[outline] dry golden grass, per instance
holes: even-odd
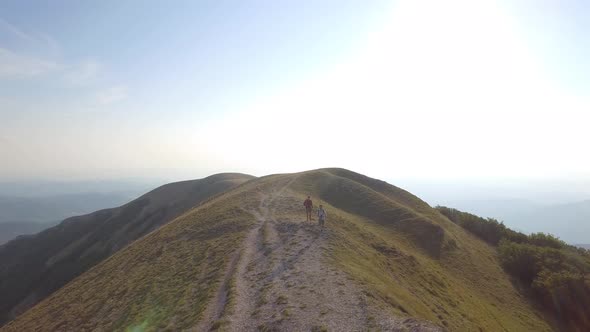
[[[328,249],[328,257],[332,265],[347,272],[351,278],[363,284],[369,297],[395,314],[411,316],[428,320],[454,331],[545,331],[551,329],[533,306],[516,290],[509,277],[500,267],[495,249],[457,226],[416,197],[400,189],[384,185],[345,170],[329,169],[303,173],[294,185],[301,193],[301,198],[308,194],[321,199],[329,214],[330,242]],[[439,227],[444,231],[444,238],[436,248],[421,242],[429,240],[427,229],[415,222],[419,218]],[[354,196],[376,198],[369,202],[350,199]],[[400,227],[400,222],[404,217],[413,220]],[[398,218],[390,217],[393,213],[398,213]],[[328,187],[336,185],[339,190]]]
[[[204,204],[138,241],[81,276],[4,328],[8,331],[43,330],[127,330],[132,331],[177,330],[194,327],[201,317],[219,285],[233,254],[240,249],[247,230],[254,224],[255,218],[249,211],[258,208],[259,194],[269,190],[274,182],[290,180],[291,195],[302,200],[309,193],[317,204],[321,202],[328,212],[325,258],[334,269],[346,272],[349,279],[361,285],[370,301],[392,315],[414,317],[427,320],[453,331],[545,331],[550,329],[537,312],[517,291],[499,265],[494,249],[448,220],[416,197],[400,189],[346,170],[328,169],[294,174],[263,177],[249,182]],[[220,321],[213,326],[222,329],[225,321]],[[280,298],[290,303],[292,298]],[[286,312],[283,316],[290,317],[292,313]],[[275,218],[285,217],[278,213]],[[324,330],[321,325],[315,330]]]

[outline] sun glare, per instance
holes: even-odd
[[[584,136],[581,125],[586,119],[587,102],[566,94],[548,80],[541,65],[528,49],[510,15],[493,2],[453,1],[400,1],[392,10],[388,20],[375,26],[358,52],[306,81],[279,94],[260,98],[257,102],[225,119],[209,124],[204,137],[216,133],[234,133],[217,136],[213,150],[237,152],[223,156],[226,162],[246,164],[253,169],[263,164],[272,169],[298,170],[328,165],[346,164],[374,174],[396,173],[411,176],[423,174],[436,162],[439,173],[447,176],[518,173],[522,175],[540,176],[555,171],[557,156],[547,156],[545,147],[563,146],[564,151],[572,148],[572,140],[582,144]],[[552,115],[558,112],[569,113],[567,117],[557,121]],[[392,151],[385,151],[376,142],[386,142]],[[588,159],[581,160],[571,165],[588,165]],[[576,130],[561,130],[560,126],[566,124]],[[525,149],[529,152],[526,160],[519,158]],[[369,166],[363,160],[380,160]],[[292,160],[286,168],[284,160]],[[453,153],[455,158],[444,158]]]

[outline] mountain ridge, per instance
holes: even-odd
[[[360,321],[365,327],[385,330],[408,329],[429,331],[452,330],[552,330],[539,311],[520,294],[498,262],[495,249],[451,221],[414,195],[381,181],[343,169],[321,169],[301,173],[272,175],[248,181],[209,200],[141,238],[80,276],[3,328],[6,332],[27,329],[97,329],[118,330],[138,328],[145,330],[165,329],[282,330],[338,330]],[[325,206],[329,217],[325,231],[302,221],[301,203],[308,194]]]

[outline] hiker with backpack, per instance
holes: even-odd
[[[303,204],[306,210],[306,213],[307,221],[311,222],[312,220],[312,213],[313,203],[309,195],[306,200],[305,200]]]
[[[319,221],[319,225],[322,229],[324,228],[325,220],[327,216],[327,212],[324,210],[322,205],[320,204],[317,212]]]

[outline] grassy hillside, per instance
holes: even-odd
[[[534,307],[517,290],[500,264],[495,248],[454,223],[410,193],[380,181],[341,169],[324,169],[302,173],[269,176],[253,180],[207,202],[139,240],[82,275],[2,329],[7,331],[38,330],[80,330],[87,329],[144,331],[189,329],[256,330],[341,330],[344,324],[362,324],[366,328],[468,331],[545,331],[551,329]],[[328,210],[327,229],[323,233],[314,225],[305,224],[301,203],[307,194]]]
[[[85,273],[2,329],[11,330],[91,330],[99,328],[106,330],[163,329],[176,330],[194,325],[202,314],[209,298],[225,272],[223,266],[228,265],[235,250],[234,244],[242,239],[246,230],[253,222],[253,216],[239,207],[253,204],[255,199],[238,188],[234,193],[223,195],[188,212],[171,223],[149,234]]]
[[[414,196],[402,190],[344,170],[326,170],[302,174],[299,184],[301,192],[309,192],[321,199],[331,212],[330,219],[334,232],[329,255],[331,262],[348,272],[352,277],[362,282],[371,296],[390,308],[392,313],[423,318],[455,331],[532,331],[541,331],[550,329],[530,304],[518,293],[501,267],[494,249],[456,225]],[[349,204],[359,204],[353,210],[342,205],[343,200],[350,200]],[[371,204],[364,204],[362,197],[373,196]],[[317,185],[319,177],[323,180],[331,189]],[[353,192],[363,192],[359,195],[349,196]]]
[[[0,246],[0,319],[0,323],[4,323],[46,297],[79,275],[135,240],[177,217],[196,205],[244,182],[251,179],[251,176],[239,174],[219,174],[201,180],[187,181],[169,184],[156,189],[127,204],[118,208],[102,210],[91,214],[67,219],[60,224],[33,236],[19,238]]]

